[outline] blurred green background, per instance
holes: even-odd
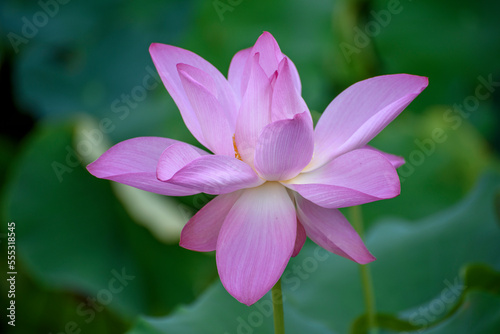
[[[251,46],[263,31],[270,31],[297,67],[302,80],[303,96],[316,119],[335,96],[353,83],[376,75],[402,73],[429,76],[429,87],[371,143],[378,148],[405,157],[407,164],[399,169],[403,193],[397,198],[362,206],[368,247],[378,259],[372,265],[379,333],[497,333],[500,328],[500,171],[499,164],[500,138],[500,3],[496,1],[366,0],[267,1],[257,0],[180,0],[176,1],[64,0],[17,1],[0,1],[0,76],[2,111],[0,142],[1,215],[0,232],[1,333],[272,333],[272,320],[268,295],[250,308],[240,304],[227,294],[219,283],[213,254],[194,253],[177,246],[179,232],[186,220],[211,198],[205,195],[177,198],[159,197],[92,177],[84,167],[110,145],[135,136],[162,136],[197,144],[182,122],[178,110],[159,80],[147,49],[153,41],[179,46],[203,56],[226,75],[230,60],[237,51]],[[366,323],[358,265],[336,256],[328,256],[309,241],[299,256],[291,260],[283,279],[287,333],[366,333]],[[15,222],[16,244],[16,327],[8,325],[7,243],[8,222]]]

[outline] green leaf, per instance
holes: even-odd
[[[497,334],[500,327],[500,296],[497,294],[491,294],[484,291],[470,291],[465,296],[463,301],[454,313],[444,321],[431,325],[427,325],[415,331],[404,331],[398,330],[391,331],[383,330],[380,334],[410,334],[414,333],[423,334],[447,334],[451,333],[482,334]]]
[[[480,291],[471,291],[466,297],[462,305],[453,316],[443,323],[422,333],[429,334],[466,333],[475,334],[473,333],[482,334],[497,333],[500,326],[500,295],[493,295]]]
[[[389,329],[400,332],[405,331],[412,331],[419,330],[422,328],[405,320],[400,319],[393,315],[389,314],[384,314],[378,313],[375,317],[378,328],[383,328],[384,332]],[[365,315],[359,317],[353,322],[349,332],[351,334],[365,334],[369,333],[369,325],[368,318],[365,313]]]
[[[272,302],[269,294],[250,307],[241,304],[226,292],[221,284],[217,282],[193,305],[176,311],[175,316],[163,318],[141,318],[128,334],[179,333],[187,334],[210,333],[273,333],[273,323]],[[287,333],[333,334],[333,332],[320,323],[303,316],[293,307],[285,304],[285,328]]]
[[[500,295],[500,272],[494,270],[490,267],[484,264],[474,264],[466,267],[463,274],[464,278],[464,285],[467,290],[480,289],[495,293]]]
[[[427,329],[442,328],[446,328],[442,333],[450,333],[447,326],[455,320],[461,309],[467,308],[471,294],[480,290],[486,293],[497,294],[500,298],[500,273],[485,264],[477,264],[468,265],[462,270],[461,277],[464,285],[454,287],[450,285],[442,291],[440,295],[435,298],[426,305],[413,310],[403,312],[401,318],[394,315],[382,314],[376,314],[377,325],[385,330],[391,330],[395,332],[408,331],[415,331],[427,333]],[[351,327],[350,333],[355,334],[361,334],[368,333],[368,316],[365,314],[356,319]],[[462,291],[459,297],[457,292]],[[435,316],[437,312],[440,316]]]

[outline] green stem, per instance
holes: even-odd
[[[375,298],[372,279],[371,272],[368,264],[359,266],[363,290],[364,299],[365,303],[369,333],[374,334],[379,333],[376,320],[376,313]],[[363,221],[362,214],[360,206],[355,206],[350,208],[350,212],[351,220],[354,226],[361,238],[363,238],[364,234]]]
[[[272,295],[273,310],[274,324],[274,334],[285,334],[284,321],[283,303],[281,285],[281,279],[279,279],[272,289],[271,293]]]

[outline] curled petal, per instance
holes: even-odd
[[[296,194],[297,212],[298,216],[304,227],[306,232],[310,239],[320,246],[331,252],[361,264],[365,264],[374,261],[375,257],[367,250],[362,240],[354,229],[338,209],[329,209],[318,206]]]
[[[252,74],[255,70],[255,63],[257,63],[262,72],[262,77],[271,78],[278,68],[278,65],[283,56],[275,39],[270,33],[264,32],[257,40],[253,47],[247,50],[249,51],[243,50],[236,54],[231,64],[229,76],[230,74],[230,82],[235,85],[237,90],[239,85],[239,91],[236,92],[243,98],[246,94],[246,92],[252,79]],[[245,64],[242,63],[245,58]]]
[[[181,142],[176,142],[165,149],[160,156],[157,163],[156,175],[159,180],[164,181],[171,178],[181,169],[189,163],[198,158],[204,155],[208,155],[208,153],[189,144]]]
[[[215,155],[204,155],[189,162],[169,178],[160,178],[160,180],[170,184],[173,184],[189,188],[196,189],[197,191],[215,195],[229,193],[240,189],[258,186],[265,181],[261,180],[252,168],[242,161],[232,157]],[[169,161],[179,159],[175,156],[171,156],[171,152],[167,151],[162,154],[162,166],[169,166]],[[170,176],[166,173],[165,176]]]
[[[278,183],[268,182],[259,187],[244,190],[228,214],[220,231],[217,243],[216,255],[217,265],[221,282],[229,293],[241,302],[247,305],[253,304],[269,291],[281,276],[293,252],[296,239],[297,223],[294,205],[285,188]]]
[[[279,46],[277,42],[272,35],[268,32],[264,32],[258,39],[253,47],[251,51],[251,55],[258,53],[262,54],[259,62],[262,67],[269,78],[278,69],[279,65],[282,61],[285,56],[281,51]],[[292,61],[288,59],[290,70],[291,78],[296,90],[300,95],[301,89],[301,83],[299,75],[297,70],[295,66]]]
[[[177,64],[179,75],[187,96],[199,122],[206,145],[213,153],[223,155],[234,156],[234,150],[232,142],[232,138],[235,128],[230,126],[230,119],[231,115],[228,111],[223,109],[221,105],[214,95],[216,92],[216,86],[214,80],[206,73],[194,67],[183,64]]]
[[[359,149],[347,153],[337,158],[320,168],[311,172],[303,173],[288,181],[282,183],[289,188],[296,191],[302,196],[320,206],[327,208],[337,208],[357,205],[383,199],[392,198],[400,194],[400,185],[399,178],[395,169],[392,165],[382,154],[369,149]]]
[[[255,153],[255,167],[258,172],[264,179],[272,181],[283,180],[287,180],[297,175],[310,161],[313,153],[314,145],[312,122],[308,116],[308,111],[294,116],[293,119],[287,119],[274,122],[266,126],[263,130],[258,140]]]
[[[180,240],[180,246],[191,250],[203,252],[215,251],[218,237],[220,229],[228,213],[231,209],[236,201],[240,196],[243,191],[239,191],[221,195],[214,198],[195,214],[187,223],[182,230]]]
[[[189,65],[198,69],[204,72],[211,77],[215,85],[216,94],[214,94],[224,111],[231,115],[228,117],[228,123],[234,127],[238,110],[238,103],[232,88],[224,76],[212,65],[201,57],[192,52],[175,46],[153,43],[149,49],[154,63],[166,88],[174,100],[180,111],[186,125],[190,131],[201,144],[206,145],[200,124],[196,114],[187,96],[178,73],[177,65],[181,63]]]
[[[215,81],[209,74],[198,68],[184,63],[180,63],[176,65],[178,73],[184,88],[185,88],[185,82],[182,80],[186,78],[202,87],[209,93],[215,97],[217,96],[217,86]]]
[[[200,193],[197,190],[172,184],[166,184],[158,180],[156,176],[156,169],[160,156],[165,149],[173,145],[180,144],[189,145],[168,138],[152,137],[138,137],[121,142],[113,146],[95,161],[87,166],[88,171],[93,175],[97,177],[114,181],[147,191],[164,195],[175,196],[185,196]]]
[[[356,83],[345,90],[332,101],[319,120],[315,130],[315,157],[313,163],[308,167],[308,171],[318,168],[332,159],[344,153],[364,146],[399,114],[428,85],[428,78],[405,74],[395,74],[375,77]]]
[[[259,63],[267,77],[271,77],[278,69],[282,61],[285,56],[280,50],[278,43],[270,33],[264,32],[257,40],[253,47],[238,52],[233,58],[229,70],[228,79],[237,95],[243,97],[245,93],[249,79],[252,66],[252,59],[256,53],[260,55]],[[298,72],[292,61],[288,60],[291,78],[297,92],[300,94],[301,90],[301,84]]]
[[[283,56],[280,50],[279,46],[277,42],[269,32],[265,32],[261,34],[252,48],[251,55],[260,54],[259,63],[262,68],[267,76],[270,77],[278,68],[278,63],[282,60]]]

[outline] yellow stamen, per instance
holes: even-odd
[[[240,159],[238,160],[242,160],[242,159],[238,151],[238,150],[235,139],[235,135],[234,134],[232,138],[233,140],[233,145],[235,153],[235,158]]]

